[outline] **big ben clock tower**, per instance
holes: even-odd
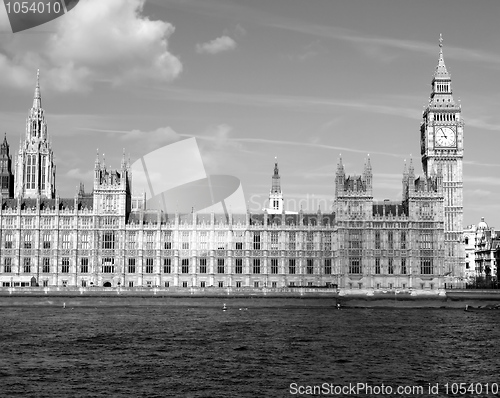
[[[451,86],[451,77],[446,68],[443,57],[442,38],[440,36],[440,46],[439,59],[432,81],[432,87],[429,103],[423,113],[423,120],[421,126],[421,151],[424,174],[429,177],[441,168],[443,177],[444,213],[445,247],[445,272],[457,277],[461,275],[461,266],[464,261],[464,251],[461,242],[463,227],[463,124],[461,113],[461,106],[454,101]]]

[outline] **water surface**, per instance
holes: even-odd
[[[115,307],[0,307],[1,327],[0,395],[11,397],[272,397],[317,396],[293,394],[295,388],[327,384],[338,386],[367,382],[370,386],[422,386],[427,394],[408,394],[404,396],[453,396],[445,393],[444,383],[500,383],[498,368],[500,361],[500,311],[467,312],[448,309],[347,309],[338,311],[331,308],[310,308],[302,306],[281,308],[266,306],[264,302],[252,307],[229,306],[228,311],[222,311],[218,299],[209,300],[202,306],[194,305]],[[439,394],[428,394],[428,384],[439,385]],[[402,396],[395,394],[377,396]],[[466,396],[489,396],[484,394]]]

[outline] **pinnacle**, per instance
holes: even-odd
[[[37,78],[34,96],[33,104],[33,108],[35,109],[39,109],[42,107],[41,102],[41,97],[39,79],[39,69],[37,69]]]
[[[441,79],[449,79],[450,77],[445,64],[443,54],[443,49],[442,41],[443,43],[442,35],[440,35],[440,40],[439,44],[440,50],[438,64],[435,71],[434,76],[434,78]]]

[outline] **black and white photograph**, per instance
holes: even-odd
[[[93,397],[479,397],[500,397],[500,289],[498,268],[500,264],[500,111],[500,3],[496,0],[4,0],[0,10],[0,397],[70,398]]]

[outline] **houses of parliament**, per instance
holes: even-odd
[[[340,158],[336,168],[333,208],[326,212],[292,214],[285,211],[278,164],[274,166],[268,208],[261,213],[231,214],[204,214],[194,211],[187,214],[173,214],[147,208],[145,195],[133,196],[131,164],[123,158],[119,170],[111,170],[96,156],[92,193],[86,193],[82,185],[73,198],[60,198],[55,190],[56,162],[49,140],[38,75],[33,102],[26,123],[25,135],[17,154],[12,156],[6,136],[0,147],[1,206],[0,211],[0,287],[126,287],[272,289],[303,287],[375,290],[404,289],[440,290],[449,281],[462,275],[465,255],[462,242],[463,206],[462,162],[463,158],[463,124],[460,105],[453,100],[451,79],[444,62],[442,44],[440,39],[438,64],[432,77],[430,99],[423,113],[420,128],[421,158],[424,175],[417,176],[412,161],[402,166],[402,198],[398,201],[373,201],[373,169],[369,157],[359,175],[348,175]]]

